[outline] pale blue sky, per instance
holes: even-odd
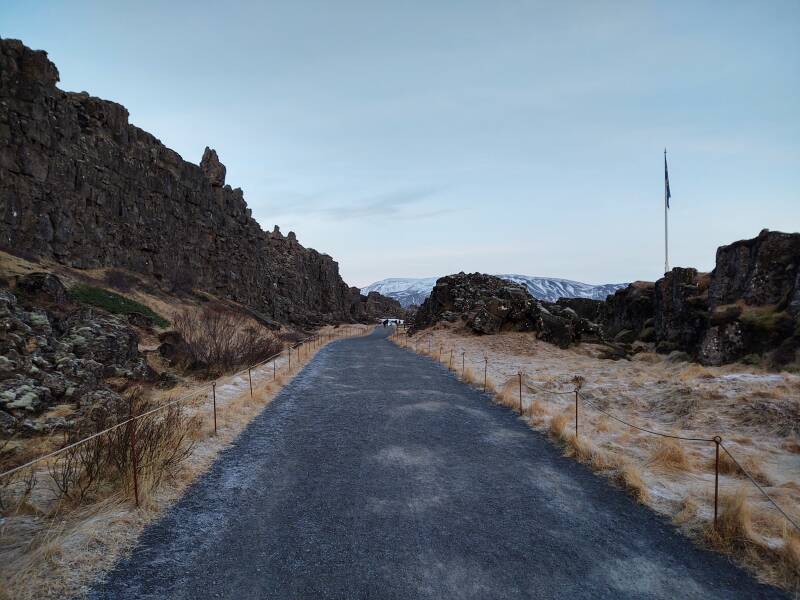
[[[133,124],[148,130],[191,162],[198,162],[206,145],[216,148],[228,171],[227,183],[240,188],[262,227],[296,231],[301,243],[335,256],[348,283],[362,285],[388,276],[428,276],[465,270],[563,277],[594,283],[657,278],[663,269],[663,147],[670,148],[672,264],[711,269],[717,245],[756,235],[761,228],[800,231],[800,2],[409,2],[370,1],[200,2],[113,2],[6,0],[0,4],[0,36],[20,38],[31,47],[47,50],[60,69],[62,89],[88,92],[126,105]]]

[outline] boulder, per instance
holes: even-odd
[[[17,288],[23,291],[27,296],[31,296],[59,306],[66,304],[68,300],[67,290],[58,277],[50,273],[42,272],[35,272],[24,275],[17,281]]]
[[[654,339],[669,342],[690,352],[694,353],[708,325],[708,305],[707,301],[708,275],[698,273],[696,269],[688,268],[674,268],[663,277],[656,282],[654,290]]]
[[[35,304],[42,302],[48,307],[59,301],[60,287],[57,278],[38,276],[25,279],[26,303],[22,306],[10,290],[0,288],[0,410],[23,425],[21,431],[31,433],[50,431],[68,424],[59,419],[48,419],[39,416],[54,404],[69,403],[89,409],[97,399],[106,398],[113,393],[104,382],[107,377],[123,377],[131,381],[150,379],[154,376],[138,349],[138,338],[125,319],[94,308],[72,309],[65,314],[53,313]],[[74,418],[81,418],[86,412],[80,409]],[[11,423],[5,422],[0,428],[7,430]]]
[[[646,323],[655,316],[654,302],[655,292],[655,283],[637,281],[617,291],[605,300],[600,310],[600,318],[605,334],[612,338],[623,330],[630,330],[637,336],[646,327]]]
[[[599,336],[599,327],[581,316],[571,306],[541,302],[533,298],[525,287],[494,276],[478,273],[468,274],[462,273],[439,278],[429,296],[417,310],[412,325],[412,331],[418,331],[431,326],[440,321],[456,322],[461,319],[474,333],[488,335],[504,331],[535,331],[538,338],[565,348],[581,340],[583,336]]]

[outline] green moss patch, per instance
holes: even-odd
[[[137,313],[147,316],[158,326],[164,328],[169,326],[170,322],[146,306],[129,298],[102,288],[82,284],[69,289],[69,296],[73,301],[98,307],[103,309],[113,314],[127,315]]]

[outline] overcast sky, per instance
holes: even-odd
[[[385,277],[439,275],[464,270],[562,277],[593,283],[654,279],[663,272],[663,148],[668,146],[672,192],[671,264],[712,269],[716,246],[756,235],[761,228],[800,231],[800,2],[607,2],[419,1],[151,2],[3,0],[0,6],[0,36],[20,38],[31,47],[47,50],[61,72],[61,89],[87,92],[126,105],[132,123],[149,131],[188,160],[198,163],[206,144],[216,149],[227,168],[227,182],[242,189],[256,219],[267,229],[295,230],[301,243],[334,256],[347,283],[360,286]]]

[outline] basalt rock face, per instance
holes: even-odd
[[[600,319],[606,335],[624,343],[636,341],[653,342],[659,352],[683,351],[704,364],[717,365],[744,360],[775,368],[791,365],[800,366],[800,234],[763,231],[757,237],[720,247],[717,252],[715,269],[709,274],[698,273],[695,269],[675,268],[654,284],[637,282],[606,300],[600,311]]]
[[[755,238],[736,242],[718,249],[708,291],[708,302],[710,310],[710,325],[700,345],[697,357],[706,364],[720,364],[747,357],[754,359],[760,356],[772,367],[779,367],[792,363],[799,364],[798,350],[800,346],[800,234],[764,230]]]
[[[354,321],[365,323],[371,323],[382,318],[406,318],[407,312],[398,301],[384,296],[377,292],[371,292],[366,295],[361,294],[359,287],[350,287],[351,298],[350,313]]]
[[[653,327],[655,287],[653,283],[637,281],[609,296],[600,311],[600,319],[608,336],[613,338],[620,337],[638,337],[647,329]]]
[[[191,286],[240,302],[277,321],[304,325],[350,319],[350,292],[331,257],[301,246],[292,232],[285,238],[278,229],[266,234],[253,218],[244,200],[242,190],[225,184],[225,169],[214,151],[207,147],[200,166],[185,161],[150,134],[128,123],[128,112],[123,106],[81,93],[67,93],[56,88],[59,72],[44,52],[30,50],[17,40],[0,40],[0,246],[10,251],[53,260],[75,268],[122,267],[144,274],[168,285],[171,281],[191,279]]]
[[[462,321],[474,332],[480,334],[492,334],[502,331],[534,331],[540,339],[565,347],[580,340],[583,335],[598,333],[596,326],[583,319],[572,309],[554,304],[540,302],[533,298],[525,287],[494,276],[477,273],[470,274],[461,273],[440,278],[430,294],[417,311],[412,324],[412,333],[434,325],[440,321]]]
[[[654,339],[658,340],[660,351],[671,351],[675,350],[694,351],[702,339],[708,325],[708,305],[707,300],[708,274],[698,274],[697,269],[687,268],[675,268],[656,282],[653,307],[654,313]]]

